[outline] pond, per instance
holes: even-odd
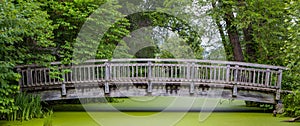
[[[79,105],[73,105],[69,104],[54,106],[55,111],[52,118],[53,126],[113,126],[174,126],[230,126],[300,126],[298,122],[294,123],[282,122],[283,120],[287,120],[290,118],[280,116],[274,117],[272,115],[266,108],[246,107],[244,101],[216,99],[204,99],[198,98],[196,99],[167,97],[151,98],[139,97],[141,98],[125,99],[118,99],[119,103],[98,103]],[[43,126],[44,119],[33,119],[33,120],[22,122],[14,122],[0,121],[0,126]],[[188,103],[189,100],[193,100],[193,104]],[[177,103],[176,100],[182,101]],[[190,99],[186,101],[182,99]],[[212,113],[211,110],[215,110]]]

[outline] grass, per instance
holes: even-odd
[[[12,121],[20,120],[21,121],[29,120],[33,118],[39,118],[43,116],[41,101],[41,99],[39,96],[30,94],[23,93],[19,93],[19,94],[15,96],[15,105],[18,106],[18,110],[11,113],[7,115],[6,116],[7,120]]]

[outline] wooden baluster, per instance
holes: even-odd
[[[258,72],[257,77],[257,84],[260,85],[260,71],[258,69],[257,74]]]
[[[134,66],[131,66],[131,78],[134,78],[134,73],[135,69],[134,71]]]
[[[216,66],[213,66],[214,73],[213,71],[214,75],[213,79],[214,77],[213,82],[216,82],[217,78],[216,74],[217,76],[216,72],[217,74],[217,70]]]
[[[268,87],[269,87],[270,77],[270,69],[267,69],[266,71],[265,82],[265,86]]]
[[[247,82],[249,84],[251,84],[253,76],[253,72],[250,68],[249,73],[248,79],[249,78]]]
[[[218,66],[218,74],[217,81],[220,81],[222,79],[221,76],[221,66]]]
[[[25,85],[29,86],[33,86],[31,85],[32,81],[32,76],[30,67],[28,67],[27,70],[26,74],[27,72],[27,77],[26,75],[27,79],[27,84]]]
[[[37,86],[37,70],[38,69],[34,68],[32,74],[33,74],[32,79],[33,85],[36,86]]]
[[[43,85],[42,82],[42,68],[38,69],[39,73],[38,71],[39,78],[38,76],[38,82],[37,82],[40,86]]]
[[[135,66],[136,70],[135,74],[137,74],[135,76],[137,79],[138,75],[138,66],[136,64],[136,68]]]
[[[261,73],[261,77],[262,81],[261,79],[261,85],[259,86],[264,86],[265,79],[264,81],[265,77],[265,71],[261,71],[262,75]]]
[[[88,82],[92,82],[91,77],[91,70],[92,70],[91,66],[86,67],[88,68],[88,72],[87,70],[88,74]]]
[[[128,63],[127,68],[127,76],[126,74],[127,81],[130,81],[130,71],[131,73],[130,69],[130,65]]]
[[[74,69],[74,83],[77,83],[78,79],[78,73],[77,66],[75,66]]]
[[[214,82],[212,81],[213,79],[213,69],[212,71],[213,67],[211,66],[209,66],[209,73],[210,79],[209,77],[209,82]]]
[[[82,82],[82,66],[78,66],[79,74],[79,82]]]
[[[174,66],[175,70],[175,74],[174,72],[175,75],[174,78],[175,80],[178,79],[178,69],[177,65]]]
[[[209,82],[210,77],[209,73],[210,75],[209,67],[208,66],[204,66],[205,68],[204,75],[203,73],[204,77],[203,75],[204,81],[205,82]]]
[[[172,64],[171,67],[171,76],[170,77],[172,81],[174,77],[174,72],[173,74],[174,70],[173,71],[174,66]]]
[[[143,72],[142,69],[143,71],[143,66],[141,64],[140,67],[140,73],[139,77],[142,78],[143,78],[142,74],[143,76]]]
[[[256,85],[256,70],[253,70],[253,81],[252,79],[254,85],[255,83]]]
[[[47,76],[46,72],[46,68],[43,68],[43,77],[44,81],[43,82],[42,81],[43,85],[47,85],[47,77],[45,76]]]

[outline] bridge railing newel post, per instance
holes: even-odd
[[[238,80],[239,72],[239,66],[237,65],[235,65],[235,71],[234,76],[235,74],[234,79],[234,84],[238,84]]]
[[[276,99],[276,100],[280,100],[281,87],[282,75],[282,71],[281,68],[278,72],[277,86]]]
[[[66,78],[65,74],[63,70],[64,69],[64,65],[62,63],[61,67],[62,77],[62,82],[61,89],[62,87],[61,94],[62,96],[66,96],[67,94],[65,83],[66,82]]]
[[[147,75],[148,85],[147,91],[148,93],[152,93],[152,79],[151,81],[152,75],[152,62],[150,61],[148,61],[148,71]]]
[[[190,73],[191,71],[190,76],[190,81],[191,79],[190,84],[190,94],[194,94],[194,89],[195,91],[194,87],[195,89],[194,85],[195,71],[195,63],[193,63],[195,62],[191,63],[191,69]]]
[[[239,84],[238,80],[239,72],[239,65],[235,65],[234,79],[233,88],[233,96],[236,97],[237,95],[237,85]]]
[[[230,79],[229,81],[230,77],[230,65],[227,65],[226,70],[226,82],[229,83]]]
[[[105,63],[105,80],[104,93],[107,94],[110,92],[109,86],[110,76],[111,70],[110,72],[111,67],[110,69],[111,65],[111,64],[109,61]]]

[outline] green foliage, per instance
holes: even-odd
[[[52,117],[53,115],[53,111],[51,110],[44,115],[46,116],[44,120],[43,126],[53,126],[53,121]]]
[[[6,62],[0,61],[0,115],[7,114],[9,114],[17,110],[18,110],[18,108],[15,104],[14,95],[16,95],[19,91],[19,86],[17,85],[16,84],[18,80],[20,77],[21,76],[17,74],[12,71],[13,65],[12,63],[8,63]]]
[[[160,52],[159,57],[162,58],[175,58],[184,59],[184,58],[188,59],[192,59],[196,57],[197,53],[194,52],[186,42],[187,41],[181,38],[177,37],[173,36],[175,37],[166,38],[168,39],[162,44],[160,48]]]
[[[46,12],[41,9],[42,3],[34,1],[28,0],[16,0],[18,1],[10,0],[5,1],[0,1],[0,6],[0,65],[0,115],[5,115],[7,119],[14,120],[21,117],[20,111],[24,112],[21,120],[31,118],[31,115],[27,113],[37,113],[28,107],[24,108],[26,104],[21,103],[20,99],[16,99],[20,90],[18,84],[18,80],[20,79],[20,75],[15,72],[14,66],[20,64],[30,64],[37,63],[35,64],[45,65],[49,62],[54,60],[54,58],[51,54],[51,48],[56,45],[52,41],[52,33],[53,27],[51,24],[51,20],[48,20],[48,16]],[[33,107],[38,107],[33,103],[27,104]]]
[[[292,1],[292,0],[285,4],[286,12],[288,16],[285,20],[286,25],[287,23],[287,31],[286,33],[288,37],[288,39],[284,41],[284,43],[280,51],[286,55],[283,57],[284,63],[289,69],[284,75],[284,79],[283,81],[284,87],[289,90],[295,90],[300,89],[300,39],[300,33],[299,28],[300,30],[300,24],[299,22],[300,18],[300,14],[299,10],[300,6],[299,4],[296,4],[297,3]]]
[[[62,63],[67,64],[71,63],[71,60],[73,55],[74,43],[76,43],[76,39],[79,32],[82,26],[86,20],[88,16],[90,16],[99,6],[105,2],[105,0],[89,0],[85,1],[81,0],[75,0],[74,2],[72,1],[46,1],[42,3],[45,3],[43,7],[47,12],[50,16],[50,18],[54,27],[55,27],[53,31],[54,35],[54,40],[53,38],[54,43],[56,43],[55,51],[54,53],[58,60],[62,61]]]
[[[43,117],[43,113],[41,104],[41,100],[40,96],[36,95],[28,94],[24,93],[20,93],[16,95],[14,99],[15,100],[15,104],[18,108],[18,110],[8,114],[6,118],[11,121],[20,120],[20,121],[29,120],[33,118],[39,118]]]
[[[300,116],[300,91],[298,90],[299,91],[295,91],[292,93],[287,95],[284,99],[284,115],[288,116],[297,117],[295,116]]]
[[[53,36],[52,35],[53,26],[51,24],[51,20],[48,20],[48,16],[46,12],[41,10],[41,3],[26,0],[22,1],[18,1],[14,3],[10,1],[4,1],[0,3],[0,46],[6,48],[0,48],[0,57],[1,61],[10,62],[14,64],[34,64],[32,63],[44,64],[55,59],[51,54],[51,47],[56,46],[51,40]]]
[[[284,108],[285,112],[284,114],[288,116],[300,116],[300,54],[300,30],[299,32],[300,26],[300,12],[299,10],[300,6],[297,1],[289,0],[284,5],[286,10],[286,14],[289,16],[285,19],[285,24],[287,24],[287,31],[286,33],[288,37],[288,39],[284,41],[284,45],[281,49],[281,51],[286,55],[282,58],[284,59],[284,63],[289,69],[284,75],[283,81],[283,85],[285,89],[290,90],[294,90],[293,94],[288,94],[284,99]]]

